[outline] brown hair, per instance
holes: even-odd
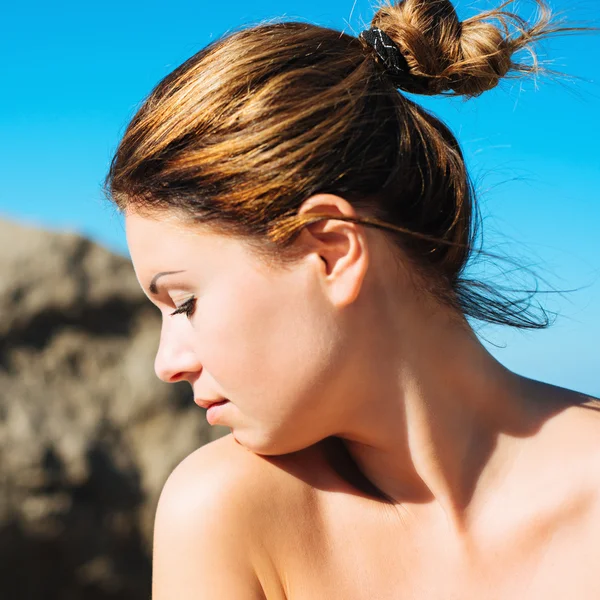
[[[130,123],[114,157],[106,181],[106,191],[121,210],[149,211],[175,209],[197,221],[211,224],[217,231],[246,238],[265,256],[294,260],[293,240],[305,225],[333,217],[329,215],[296,215],[303,201],[317,192],[336,194],[351,202],[359,218],[334,217],[379,229],[391,236],[438,299],[476,319],[524,328],[547,327],[547,313],[540,320],[530,312],[529,297],[515,300],[485,283],[464,279],[463,272],[473,254],[479,218],[473,190],[457,140],[442,122],[396,89],[374,51],[363,39],[307,23],[284,22],[258,25],[231,34],[210,44],[164,78],[150,94]],[[409,92],[475,96],[497,85],[502,77],[540,72],[534,53],[531,65],[513,62],[513,55],[547,34],[574,30],[553,24],[545,0],[534,0],[539,9],[536,22],[530,23],[504,9],[512,0],[461,23],[449,0],[405,0],[381,5],[371,23],[391,36],[411,68],[401,88]]]

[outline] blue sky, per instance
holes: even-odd
[[[4,32],[0,40],[0,55],[4,57],[0,114],[0,216],[43,225],[48,228],[76,230],[121,253],[127,254],[122,221],[102,196],[101,185],[108,163],[129,119],[151,88],[180,63],[222,33],[267,19],[305,20],[358,34],[373,15],[369,2],[296,0],[215,3],[178,1],[107,2],[13,3],[3,9]],[[478,330],[491,352],[510,368],[525,375],[600,396],[600,152],[597,145],[600,138],[600,33],[556,38],[541,45],[541,57],[575,78],[560,81],[508,82],[474,100],[417,98],[449,124],[460,140],[480,196],[485,248],[503,253],[536,270],[553,287],[580,291],[540,299],[560,316],[549,330],[526,332],[490,326]],[[552,0],[550,5],[576,21],[600,26],[598,0]],[[456,3],[461,19],[493,5],[486,1]],[[532,2],[522,0],[516,4],[527,14]]]

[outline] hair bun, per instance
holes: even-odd
[[[398,87],[410,92],[431,95],[448,93],[453,95],[476,96],[496,86],[502,78],[512,72],[518,75],[535,73],[540,71],[530,44],[555,29],[549,27],[550,12],[544,0],[533,0],[539,9],[537,22],[530,23],[513,13],[503,9],[514,0],[505,1],[498,9],[483,12],[461,22],[450,0],[402,0],[397,3],[386,2],[374,16],[371,25],[384,31],[397,45],[410,68],[410,77]],[[527,48],[534,61],[530,65],[513,62],[513,54]]]
[[[374,27],[363,31],[359,36],[375,53],[377,58],[383,65],[386,71],[386,75],[396,84],[396,87],[401,87],[409,75],[410,68],[405,58],[396,44],[385,32],[378,28]]]

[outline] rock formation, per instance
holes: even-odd
[[[152,525],[159,492],[170,471],[190,451],[228,431],[207,426],[203,411],[193,403],[189,384],[167,385],[154,376],[153,362],[159,335],[160,315],[140,291],[130,262],[77,235],[52,233],[0,220],[0,597],[7,600],[126,600],[149,599]]]

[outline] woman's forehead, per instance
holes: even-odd
[[[248,267],[250,263],[256,262],[241,240],[234,237],[220,234],[201,224],[194,224],[175,217],[163,218],[132,213],[125,216],[126,235],[131,258],[136,270],[147,275],[146,271],[168,271],[178,269],[200,269],[204,271],[212,269],[233,268],[236,264]]]
[[[176,216],[165,214],[150,216],[137,213],[128,213],[125,217],[125,224],[127,239],[130,249],[143,248],[148,251],[157,250],[164,251],[169,249],[175,252],[179,249],[184,249],[194,246],[198,248],[204,247],[215,249],[233,245],[236,241],[212,231],[208,226],[200,224],[193,224]]]

